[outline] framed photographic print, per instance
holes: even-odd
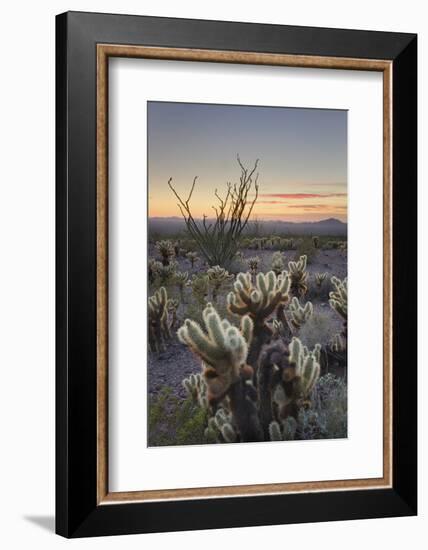
[[[416,35],[408,34],[69,12],[57,16],[57,495],[57,533],[73,537],[414,515],[417,509],[416,438]]]

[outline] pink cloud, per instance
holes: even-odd
[[[272,198],[287,199],[302,199],[319,198],[323,198],[342,197],[347,196],[347,193],[273,193],[271,194],[259,194],[260,197]]]

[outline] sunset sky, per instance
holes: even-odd
[[[176,200],[167,184],[169,178],[173,177],[173,185],[181,195],[187,197],[194,177],[199,176],[191,202],[194,217],[212,216],[215,188],[222,196],[228,181],[233,183],[239,180],[240,170],[235,157],[238,153],[245,167],[251,168],[259,157],[259,197],[253,212],[260,220],[315,221],[331,217],[347,222],[347,112],[337,110],[303,109],[279,107],[264,107],[148,102],[148,149],[149,217],[181,216]]]

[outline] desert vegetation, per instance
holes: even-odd
[[[168,183],[186,225],[183,231],[160,238],[149,231],[148,289],[148,327],[149,445],[181,445],[342,438],[347,436],[347,237],[332,235],[268,234],[261,219],[251,217],[258,195],[258,160],[248,169],[238,157],[239,178],[236,184],[227,184],[224,194],[213,192],[213,219],[198,219],[192,215],[192,196],[198,180],[194,178],[187,198],[181,197],[170,178]]]

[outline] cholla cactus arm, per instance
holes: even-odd
[[[297,297],[293,297],[289,307],[290,315],[291,313],[292,323],[296,329],[300,329],[307,321],[311,317],[313,313],[313,307],[312,303],[308,301],[305,306],[301,306]]]
[[[347,318],[347,310],[348,306],[347,301],[348,288],[347,287],[347,277],[342,281],[334,276],[330,279],[334,289],[330,294],[329,304],[346,322]]]
[[[282,422],[283,432],[283,439],[288,441],[289,440],[294,440],[295,438],[296,433],[297,429],[297,421],[294,417],[290,416],[289,416]]]
[[[168,313],[170,317],[169,323],[169,327],[170,329],[174,329],[176,327],[177,323],[177,310],[179,306],[179,301],[176,299],[168,299],[167,301],[166,308]]]
[[[272,346],[271,359],[278,369],[272,380],[272,400],[278,408],[278,415],[279,419],[284,420],[290,416],[297,417],[300,408],[305,405],[310,403],[310,398],[312,390],[319,377],[320,371],[320,355],[321,347],[318,343],[311,352],[303,345],[299,339],[294,337],[291,341],[287,350],[283,344],[278,342],[275,349]]]
[[[150,351],[155,352],[163,350],[165,346],[165,341],[170,338],[169,321],[168,317],[167,304],[168,299],[166,289],[162,286],[153,296],[149,297],[148,303],[149,347]]]
[[[280,424],[276,421],[272,421],[269,425],[269,436],[271,441],[282,441],[283,437],[282,436]]]
[[[254,334],[248,357],[248,363],[256,369],[262,346],[268,342],[272,336],[272,331],[266,322],[269,317],[280,304],[284,304],[288,302],[289,296],[290,281],[286,273],[284,272],[278,276],[272,271],[265,274],[261,273],[257,274],[255,286],[253,285],[250,273],[239,273],[234,284],[234,289],[228,294],[227,299],[228,308],[231,313],[238,316],[248,315],[253,320],[254,326]]]
[[[338,333],[334,335],[329,344],[330,349],[334,352],[337,353],[343,353],[346,349],[346,339],[342,336],[343,335]]]
[[[301,397],[307,400],[314,386],[319,377],[320,371],[320,356],[321,348],[320,344],[317,344],[311,353],[305,346],[304,347],[298,338],[293,338],[289,346],[290,357],[289,358],[289,362],[296,367],[296,375],[300,380],[300,389],[302,393]]]
[[[208,389],[208,396],[210,400],[220,399],[225,395],[231,385],[238,380],[243,369],[247,374],[246,361],[248,350],[248,342],[239,329],[229,323],[226,319],[222,321],[214,307],[209,303],[202,313],[207,332],[203,331],[199,324],[186,318],[185,323],[177,332],[180,341],[188,346],[194,353],[200,357],[205,365],[204,374]],[[247,318],[243,322],[246,337],[250,337],[252,329],[250,325],[252,324],[251,319]]]
[[[209,410],[209,406],[207,394],[207,385],[201,373],[191,374],[188,378],[183,379],[182,384],[185,389],[187,393],[199,406],[205,410]]]

